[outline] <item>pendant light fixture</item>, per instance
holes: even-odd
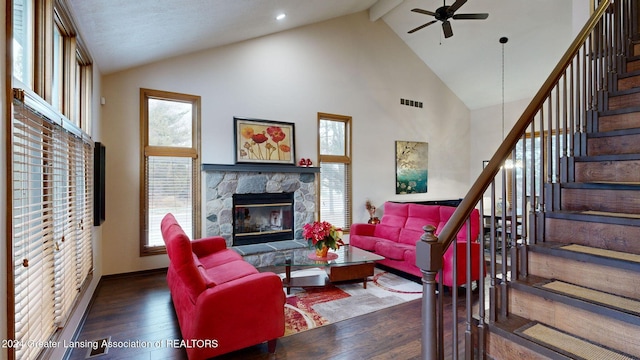
[[[505,138],[505,44],[510,40],[506,37],[502,37],[498,40],[502,45],[502,50],[501,83],[501,110],[502,142]],[[506,159],[504,165],[505,169],[512,169],[517,166],[518,166],[518,162],[514,163],[512,159]]]

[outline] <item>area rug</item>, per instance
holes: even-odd
[[[374,276],[369,278],[366,290],[361,282],[351,282],[328,285],[322,288],[291,288],[292,294],[287,296],[285,307],[286,336],[350,318],[369,313],[413,300],[421,298],[422,294],[422,288],[420,284],[388,272],[375,269]],[[307,276],[317,273],[325,273],[320,267],[292,272],[292,276]]]

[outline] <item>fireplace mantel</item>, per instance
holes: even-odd
[[[320,167],[303,167],[291,165],[258,164],[201,164],[202,171],[212,171],[235,172],[257,172],[280,173],[320,173]]]

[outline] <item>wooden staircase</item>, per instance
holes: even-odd
[[[522,249],[521,266],[523,270],[518,279],[511,279],[506,287],[497,287],[506,290],[506,303],[497,306],[506,306],[505,314],[489,325],[486,348],[488,357],[495,359],[640,359],[640,44],[634,44],[632,57],[626,59],[626,73],[612,75],[614,89],[604,94],[603,108],[593,118],[587,138],[586,154],[569,160],[569,181],[559,185],[559,201],[544,213],[544,233],[541,241]]]

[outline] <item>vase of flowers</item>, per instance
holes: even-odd
[[[303,236],[308,242],[310,247],[314,248],[316,251],[316,257],[326,257],[329,249],[337,250],[340,246],[345,245],[341,238],[343,233],[341,228],[336,227],[325,221],[320,222],[316,220],[315,222],[306,224],[303,227]]]

